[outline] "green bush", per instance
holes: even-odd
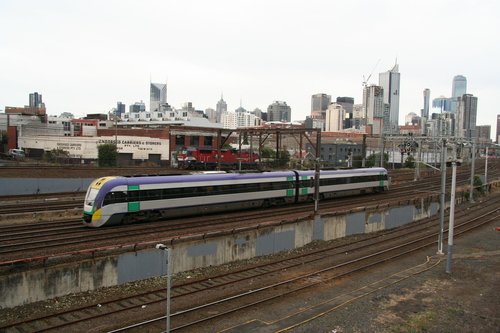
[[[117,152],[117,148],[115,144],[103,144],[98,146],[98,165],[102,167],[112,167],[117,166],[117,158],[118,154]]]

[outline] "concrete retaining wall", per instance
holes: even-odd
[[[196,236],[183,239],[176,239],[171,243],[173,272],[176,273],[209,266],[215,266],[239,260],[251,259],[257,256],[267,255],[302,247],[316,240],[332,240],[355,234],[360,234],[383,230],[435,215],[439,207],[438,202],[422,201],[398,207],[379,207],[375,209],[350,212],[340,215],[325,215],[284,224],[277,224],[264,228]],[[82,292],[162,275],[166,274],[165,251],[148,248],[140,251],[125,253],[102,258],[71,263],[32,269],[20,272],[11,272],[0,276],[0,307],[11,307],[74,293]],[[456,202],[461,203],[462,198],[458,196]]]
[[[0,196],[15,195],[26,195],[41,194],[67,192],[85,192],[90,184],[95,178],[0,178]]]

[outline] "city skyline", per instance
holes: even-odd
[[[77,1],[69,3],[61,1],[7,1],[0,2],[0,28],[10,33],[0,35],[2,50],[0,54],[0,108],[28,105],[27,95],[35,91],[41,93],[49,114],[57,115],[67,111],[81,117],[89,113],[106,113],[120,101],[128,106],[142,100],[149,106],[149,82],[168,82],[168,104],[179,109],[185,102],[191,102],[196,109],[215,108],[222,92],[230,112],[242,105],[249,111],[258,108],[264,110],[275,101],[285,101],[291,108],[291,120],[301,120],[310,115],[311,96],[318,93],[331,94],[333,102],[338,96],[354,97],[356,105],[362,103],[363,79],[371,74],[370,84],[378,84],[378,75],[392,68],[397,57],[400,75],[399,124],[410,111],[419,114],[423,106],[422,90],[429,88],[431,101],[441,95],[451,97],[452,79],[460,74],[467,78],[467,92],[478,98],[477,125],[493,125],[500,110],[495,96],[500,89],[497,77],[500,73],[496,60],[500,54],[498,45],[491,43],[500,29],[495,17],[500,5],[491,0],[471,7],[464,1],[421,2],[415,5],[390,1],[355,1],[341,4],[317,1],[252,1],[207,3],[200,1],[175,2],[169,1],[150,1],[143,3],[128,1]],[[456,48],[466,38],[473,47]],[[380,36],[390,36],[390,43],[380,40]],[[323,8],[316,11],[305,11],[309,8]],[[312,53],[310,45],[317,45]]]

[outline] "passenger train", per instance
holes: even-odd
[[[217,173],[190,175],[123,177],[119,176],[99,178],[92,182],[87,191],[84,204],[84,224],[91,227],[125,224],[162,218],[178,217],[192,215],[200,215],[218,212],[312,201],[314,194],[314,170],[304,171],[292,171],[252,173]],[[320,170],[319,198],[324,199],[342,195],[384,191],[390,186],[386,168],[365,168],[363,169],[329,170]]]

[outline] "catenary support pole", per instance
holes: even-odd
[[[166,303],[167,301],[166,309],[167,307],[166,314],[166,321],[167,319],[166,326],[166,332],[169,333],[170,331],[170,323],[171,301],[171,280],[172,272],[171,253],[171,249],[167,248],[165,251],[167,255],[167,298]]]
[[[444,224],[445,208],[445,200],[446,178],[446,140],[443,138],[441,148],[441,180],[440,203],[440,226],[438,240],[438,249],[437,254],[444,254],[443,251]]]
[[[317,130],[316,149],[315,169],[314,190],[315,188],[314,199],[315,204],[314,209],[314,215],[318,214],[319,208],[319,192],[320,170],[320,161],[321,153],[320,149],[321,141],[321,130],[319,129]]]
[[[484,180],[484,184],[486,187],[485,192],[488,193],[488,182],[487,177],[488,169],[487,171],[488,165],[488,148],[487,146],[485,152],[486,154],[485,159],[485,163]]]
[[[473,203],[474,201],[473,194],[474,190],[474,186],[475,166],[475,145],[473,142],[472,147],[472,157],[471,166],[470,185],[469,198],[469,202]]]
[[[446,273],[451,274],[452,264],[453,243],[454,227],[454,220],[455,200],[456,178],[456,162],[455,158],[452,162],[452,181],[451,188],[450,211],[449,221],[448,242],[448,249],[447,258]]]

